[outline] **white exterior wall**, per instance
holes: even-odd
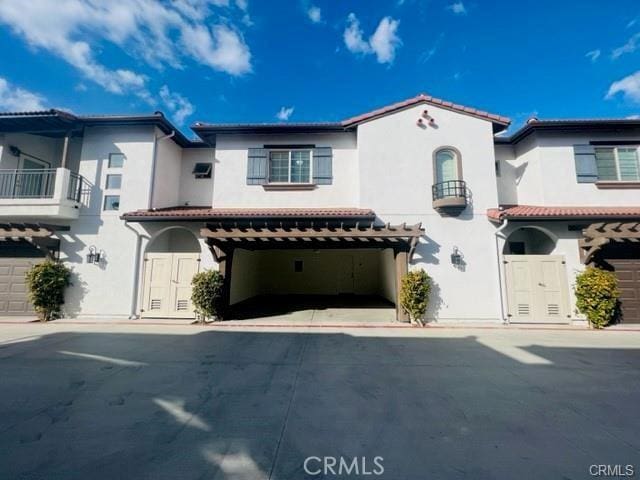
[[[500,317],[498,274],[494,235],[495,227],[487,221],[486,210],[498,203],[494,162],[495,158],[491,123],[469,116],[430,106],[421,105],[360,125],[358,133],[358,150],[360,166],[360,206],[372,208],[383,222],[412,224],[421,222],[427,233],[416,250],[412,264],[413,268],[423,267],[433,279],[434,287],[427,317],[445,320],[479,320],[498,321]],[[471,205],[458,217],[443,217],[432,208],[431,188],[434,182],[433,155],[435,150],[444,146],[453,146],[461,152],[463,177],[472,193]],[[416,122],[425,107],[436,120],[437,128],[416,126]],[[466,264],[462,269],[451,264],[450,258],[454,245],[460,249]]]
[[[520,180],[519,176],[521,172],[517,167],[515,161],[515,154],[513,146],[509,145],[495,145],[495,151],[496,161],[499,165],[500,173],[497,177],[498,201],[500,205],[514,205],[518,204],[518,183]]]
[[[151,164],[152,160],[154,131],[153,127],[114,127],[110,128],[86,128],[82,149],[79,173],[89,182],[89,193],[86,205],[82,208],[78,220],[72,221],[70,232],[61,233],[61,259],[67,261],[73,270],[73,286],[66,291],[65,313],[70,316],[93,317],[129,317],[134,290],[134,268],[136,255],[137,235],[118,217],[124,212],[148,207]],[[126,158],[122,170],[122,181],[120,211],[102,211],[102,205],[109,153],[123,153]],[[99,265],[87,264],[85,258],[91,245],[105,252],[105,260]]]
[[[199,148],[195,149],[183,149],[180,176],[178,205],[203,206],[211,207],[213,204],[214,180],[216,174],[215,153],[215,149],[211,148]],[[212,176],[208,179],[196,179],[192,172],[195,164],[201,162],[212,163]]]
[[[388,299],[389,283],[393,283],[395,276],[394,269],[388,270],[388,265],[382,265],[384,259],[380,249],[329,249],[317,251],[309,250],[274,250],[252,251],[237,249],[234,254],[231,290],[231,303],[234,304],[257,295],[270,294],[301,294],[336,295],[342,293],[351,293],[359,295],[380,295]],[[303,260],[303,272],[294,272],[294,260]],[[391,274],[391,281],[380,273],[381,269],[385,269],[385,274]],[[349,286],[352,281],[355,289],[351,291]],[[349,268],[353,261],[353,271]],[[395,297],[389,300],[395,303]]]
[[[213,207],[228,208],[327,207],[350,207],[358,205],[358,157],[356,149],[355,133],[333,133],[331,134],[259,135],[218,135],[216,143],[214,178]],[[333,183],[329,185],[319,185],[314,190],[294,191],[266,191],[262,185],[247,185],[246,181],[248,148],[261,148],[265,145],[276,145],[279,144],[304,144],[333,147]]]
[[[516,146],[516,158],[512,163],[514,168],[523,171],[517,188],[518,203],[524,205],[563,206],[632,206],[640,204],[640,189],[599,189],[594,183],[578,183],[576,179],[573,144],[587,144],[591,141],[605,141],[638,140],[639,132],[611,134],[585,134],[535,133],[527,137]]]
[[[4,135],[4,148],[0,148],[0,169],[15,169],[19,168],[19,159],[10,153],[9,146],[15,146],[27,154],[35,156],[50,163],[50,168],[56,168],[60,166],[62,150],[62,140],[58,139],[35,135],[14,133],[9,133]]]
[[[564,257],[568,283],[569,299],[569,312],[571,316],[571,321],[579,320],[584,320],[584,316],[578,313],[575,306],[576,299],[574,292],[575,276],[586,267],[581,262],[578,241],[582,236],[580,231],[569,231],[568,226],[571,224],[578,224],[583,223],[578,221],[570,222],[514,222],[508,225],[502,233],[500,244],[500,250],[502,253],[505,242],[510,240],[508,236],[522,228],[535,228],[547,235],[556,245],[548,255],[560,255]],[[505,293],[505,308],[506,306],[506,291]]]
[[[173,207],[178,205],[180,184],[179,180],[181,173],[182,154],[183,150],[171,138],[162,138],[165,136],[160,130],[156,129],[155,134],[157,139],[155,149],[155,166],[153,196],[151,204],[151,208],[156,208]]]

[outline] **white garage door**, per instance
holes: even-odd
[[[569,323],[569,316],[568,285],[564,257],[555,255],[505,255],[507,297],[508,301],[508,313],[511,322],[534,323]]]

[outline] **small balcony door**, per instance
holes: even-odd
[[[53,192],[54,173],[50,169],[50,164],[39,159],[22,157],[20,163],[20,168],[16,174],[15,185],[15,196],[18,198],[40,198],[50,196]]]

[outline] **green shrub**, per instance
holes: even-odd
[[[59,317],[61,309],[61,305],[64,304],[64,289],[71,284],[70,280],[71,270],[60,262],[48,259],[42,263],[32,266],[25,274],[29,299],[32,303],[41,321],[48,321]]]
[[[412,323],[416,323],[423,325],[422,319],[427,309],[431,287],[431,279],[423,269],[408,272],[402,279],[401,285],[400,300],[401,307],[409,316]]]
[[[217,319],[221,317],[223,307],[222,303],[223,299],[223,276],[217,270],[209,270],[195,274],[192,280],[193,289],[191,298],[196,312],[203,321],[207,319]]]
[[[616,311],[619,292],[615,275],[611,272],[594,267],[587,267],[585,270],[576,276],[575,293],[577,299],[576,305],[580,313],[584,314],[590,323],[595,328],[601,328],[607,325],[613,318]]]

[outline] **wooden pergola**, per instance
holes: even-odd
[[[579,240],[579,244],[583,258],[583,263],[588,264],[592,262],[596,254],[606,245],[613,242],[619,243],[626,242],[631,242],[636,243],[640,242],[640,221],[631,222],[615,221],[613,222],[600,222],[590,224],[587,228],[582,231],[584,237]]]
[[[68,231],[71,227],[65,226],[36,223],[0,223],[0,242],[15,242],[26,241],[45,253],[49,258],[54,258],[59,250],[59,239],[51,237],[58,231]]]
[[[215,222],[207,222],[200,232],[209,246],[225,280],[225,296],[227,304],[229,299],[232,263],[235,249],[258,250],[285,249],[310,249],[314,250],[331,249],[373,248],[378,249],[390,248],[394,251],[397,297],[400,290],[400,283],[408,269],[408,264],[424,231],[421,224],[411,225],[377,225],[373,222],[338,222],[330,220],[294,221],[261,219],[256,221],[239,223],[221,221]],[[405,316],[396,297],[396,310],[398,320],[407,320]]]

